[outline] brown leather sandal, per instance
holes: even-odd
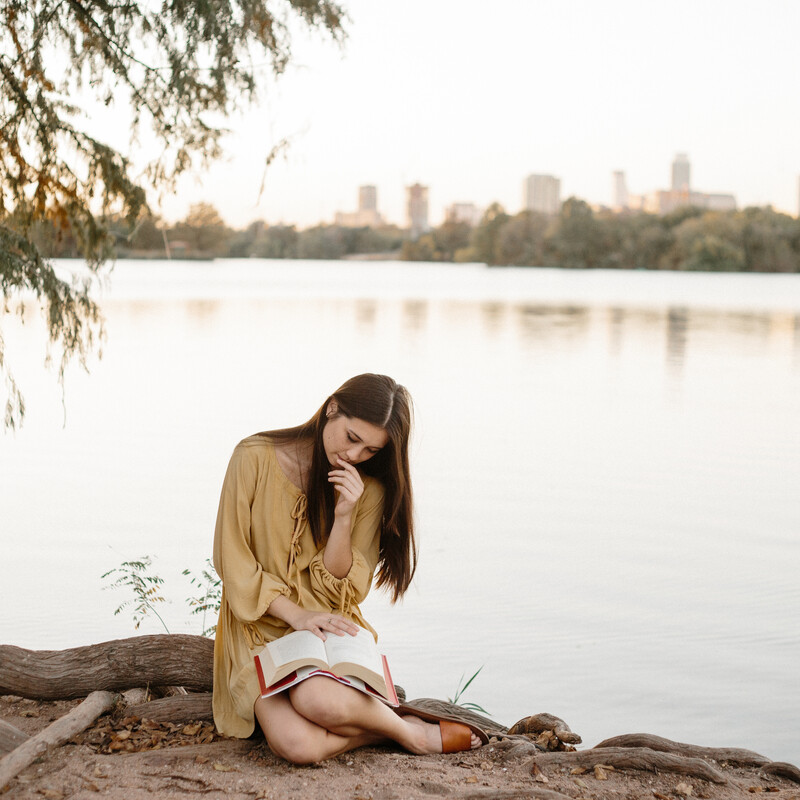
[[[433,714],[410,706],[402,705],[394,709],[397,714],[414,716],[426,721],[439,724],[443,748],[442,753],[451,753],[467,751],[471,750],[471,734],[475,734],[481,741],[484,746],[489,740],[488,734],[479,727],[450,716]]]

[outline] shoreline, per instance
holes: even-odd
[[[722,783],[677,773],[648,771],[600,765],[591,769],[551,763],[550,756],[571,755],[536,752],[520,738],[491,738],[489,744],[474,751],[444,755],[413,756],[392,745],[362,748],[318,764],[296,767],[273,755],[260,735],[246,740],[227,739],[216,734],[211,723],[146,723],[113,711],[64,745],[48,752],[14,778],[6,790],[11,797],[29,800],[104,797],[121,800],[192,794],[255,800],[277,800],[313,796],[342,800],[400,800],[441,796],[464,798],[541,798],[545,800],[625,798],[629,800],[695,797],[711,800],[734,800],[764,793],[786,800],[800,800],[800,784],[753,767],[703,759],[726,782]],[[2,695],[0,699],[0,719],[33,736],[81,701],[37,701]]]

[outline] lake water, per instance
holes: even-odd
[[[0,641],[35,648],[61,648],[134,634],[129,610],[113,615],[126,594],[103,590],[100,575],[125,560],[150,554],[165,583],[164,619],[173,632],[200,632],[183,599],[193,591],[181,569],[199,570],[210,552],[219,488],[232,448],[246,434],[304,421],[343,379],[363,371],[387,372],[409,387],[415,399],[417,423],[412,453],[421,549],[419,575],[403,603],[393,607],[377,592],[364,604],[400,684],[413,696],[452,696],[462,675],[484,668],[465,696],[506,724],[541,710],[561,715],[591,745],[610,735],[644,731],[702,745],[750,747],[774,759],[800,762],[800,480],[800,275],[731,275],[506,269],[430,264],[247,261],[204,263],[120,262],[102,295],[108,330],[101,360],[68,371],[64,409],[53,373],[42,369],[45,345],[39,316],[29,307],[25,324],[4,320],[7,354],[28,402],[23,430],[0,436]],[[146,621],[139,632],[159,632],[158,621]]]

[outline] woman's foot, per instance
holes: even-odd
[[[402,718],[410,727],[410,733],[409,740],[405,745],[407,749],[416,754],[424,754],[443,753],[441,730],[438,724],[429,723],[413,715],[404,716]],[[471,733],[470,740],[470,748],[475,749],[483,745],[478,735]]]

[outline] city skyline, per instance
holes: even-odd
[[[594,204],[612,205],[611,172],[622,169],[633,194],[671,185],[669,167],[676,153],[690,154],[693,184],[735,194],[739,207],[765,204],[796,216],[800,167],[800,75],[795,62],[795,35],[800,26],[800,4],[780,0],[758,7],[742,0],[677,1],[666,8],[627,0],[573,0],[566,4],[517,3],[500,0],[488,12],[484,5],[466,0],[455,17],[450,6],[410,0],[401,7],[347,0],[349,38],[341,49],[332,43],[296,35],[293,66],[279,79],[272,79],[265,64],[266,93],[263,102],[230,118],[223,161],[180,181],[175,191],[153,199],[154,210],[170,222],[185,217],[191,202],[214,204],[229,225],[240,228],[257,219],[308,226],[320,221],[332,222],[336,212],[353,208],[356,186],[376,185],[382,214],[391,223],[405,221],[405,188],[417,182],[429,187],[430,224],[440,224],[446,208],[460,202],[485,207],[495,200],[511,211],[521,208],[520,183],[529,174],[550,174],[561,179],[561,199],[574,195]],[[91,107],[92,123],[100,136],[124,147],[120,107],[107,110]],[[264,174],[263,165],[271,149],[287,138],[290,144]],[[133,161],[138,167],[151,144],[144,134]]]
[[[670,173],[670,185],[668,189],[652,188],[641,195],[629,192],[624,170],[614,170],[611,174],[610,203],[589,203],[596,211],[605,210],[617,213],[629,211],[663,215],[683,206],[694,206],[713,211],[734,211],[739,207],[734,195],[730,193],[699,191],[691,182],[691,163],[688,153],[677,153],[671,162]],[[414,239],[431,229],[429,200],[430,187],[417,182],[411,186],[405,186],[405,215],[403,220],[388,220],[380,211],[377,185],[368,184],[357,187],[358,206],[355,211],[335,211],[332,225],[348,228],[394,226],[408,230]],[[520,206],[503,209],[512,214],[526,210],[551,215],[558,213],[565,198],[560,195],[560,178],[552,175],[530,174],[522,180],[522,200]],[[479,225],[484,209],[469,201],[453,202],[443,209],[440,222],[465,222],[472,226]],[[331,220],[318,220],[302,227],[331,224]],[[259,220],[269,224],[270,220]]]

